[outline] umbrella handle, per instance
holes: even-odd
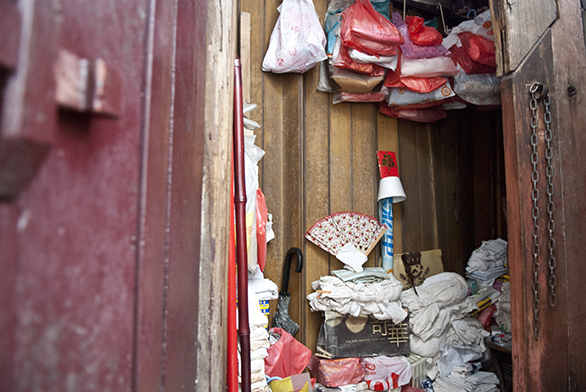
[[[284,264],[283,280],[280,294],[281,293],[288,293],[288,288],[292,258],[295,255],[297,255],[297,265],[296,272],[300,273],[303,268],[303,255],[301,249],[295,247],[291,247],[286,254]]]

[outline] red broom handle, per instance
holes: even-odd
[[[246,214],[245,210],[246,202],[244,148],[243,109],[241,67],[240,60],[236,57],[235,62],[234,97],[234,152],[235,174],[235,200],[236,222],[236,244],[238,271],[238,303],[239,327],[238,334],[240,339],[241,359],[241,392],[250,392],[251,388],[250,337],[248,310],[248,270],[246,228]]]
[[[230,219],[229,223],[230,227],[229,248],[228,281],[228,309],[227,324],[228,336],[227,343],[228,347],[227,382],[228,392],[238,392],[238,365],[236,313],[236,258],[235,229],[234,222],[235,216],[234,207],[234,169],[233,160],[231,160],[231,178],[230,201]]]

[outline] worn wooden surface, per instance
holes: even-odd
[[[586,116],[578,107],[584,104],[584,62],[576,60],[585,58],[584,39],[579,4],[561,0],[558,4],[559,18],[546,32],[527,58],[503,84],[503,110],[506,159],[512,300],[513,311],[524,316],[513,317],[513,351],[515,391],[580,390],[584,382],[585,347],[583,338],[585,331],[584,323],[577,322],[585,316],[579,287],[586,272],[582,258],[580,233],[584,233],[584,168],[581,157],[586,143],[581,134],[585,128]],[[557,267],[555,271],[558,281],[557,289],[558,305],[553,308],[548,305],[548,292],[547,239],[545,234],[540,237],[541,291],[539,297],[541,301],[539,341],[532,338],[533,313],[532,264],[531,172],[529,137],[530,133],[530,118],[528,86],[536,81],[548,84],[552,101],[553,157],[556,251]],[[542,212],[546,209],[545,174],[540,179],[540,207]],[[538,131],[540,144],[539,153],[543,157],[544,125],[540,119]],[[539,221],[541,232],[545,233],[547,213],[542,213]],[[539,171],[545,173],[545,159],[540,159]],[[507,5],[495,2],[497,7],[503,8]]]
[[[32,50],[41,45],[61,47],[89,59],[100,57],[120,74],[123,109],[119,119],[58,111],[52,101],[57,132],[46,139],[53,146],[35,179],[16,201],[0,204],[0,264],[3,271],[0,332],[0,389],[8,391],[110,391],[221,390],[225,383],[225,315],[229,194],[233,62],[236,45],[236,2],[177,2],[169,3],[136,1],[121,3],[75,5],[64,4],[51,10],[59,14],[59,29],[44,31],[30,19]],[[19,120],[14,129],[37,141],[34,131],[29,125],[53,119],[34,109],[52,98],[51,82],[43,83],[42,74],[34,75],[35,91],[23,90],[24,100],[18,98],[2,108],[19,109],[2,120]],[[30,71],[40,63],[51,72],[51,57],[39,62],[32,57]],[[46,18],[54,16],[51,12],[38,14]]]
[[[518,2],[495,0],[490,0],[495,40],[498,50],[496,51],[497,65],[497,74],[501,76],[509,73],[516,69],[523,60],[529,53],[546,30],[556,19],[557,15],[556,0],[542,0],[537,2],[527,1]]]

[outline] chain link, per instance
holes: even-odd
[[[540,83],[533,83],[530,88],[531,98],[529,104],[532,113],[530,123],[532,131],[530,142],[532,147],[531,160],[533,167],[531,178],[533,185],[531,196],[533,203],[532,211],[533,225],[533,249],[532,247],[533,261],[532,267],[533,275],[533,283],[532,287],[534,296],[533,301],[533,309],[534,313],[533,322],[533,327],[534,337],[537,341],[539,335],[540,325],[539,313],[541,308],[539,297],[541,287],[539,277],[541,268],[538,257],[540,253],[540,248],[538,240],[540,232],[538,221],[540,213],[538,205],[539,197],[538,183],[539,179],[539,174],[537,167],[539,160],[539,156],[537,152],[538,141],[538,137],[536,129],[538,125],[537,108],[538,90],[544,86]]]
[[[553,200],[554,193],[553,176],[553,168],[552,163],[553,151],[551,145],[552,136],[551,123],[551,113],[549,109],[550,103],[550,95],[546,94],[544,101],[545,112],[544,115],[544,122],[546,126],[545,137],[546,145],[545,156],[547,160],[547,166],[546,170],[547,184],[546,192],[548,197],[547,211],[548,213],[548,243],[549,257],[548,261],[549,271],[549,282],[550,293],[549,302],[551,307],[557,306],[557,295],[555,291],[557,284],[557,278],[555,272],[557,262],[554,253],[556,246],[556,242],[554,237],[555,223],[553,215],[555,210],[555,206]]]

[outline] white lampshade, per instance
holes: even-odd
[[[379,185],[379,189],[377,202],[386,198],[393,197],[393,203],[401,202],[405,200],[406,196],[404,191],[399,177],[395,176],[390,176],[381,179]]]

